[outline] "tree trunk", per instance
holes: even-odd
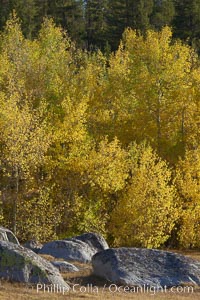
[[[13,230],[14,234],[16,234],[17,224],[16,226],[17,214],[17,204],[18,200],[19,186],[19,168],[17,167],[16,166],[15,175],[16,188],[14,200],[13,211]]]

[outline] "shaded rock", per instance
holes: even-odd
[[[109,247],[104,237],[99,234],[90,232],[91,233],[85,233],[81,235],[75,237],[76,240],[80,240],[86,243],[97,252],[108,249]]]
[[[64,261],[53,261],[51,262],[60,272],[64,273],[71,272],[76,272],[80,270],[74,265]]]
[[[39,251],[43,246],[42,244],[34,240],[29,240],[31,241],[27,241],[23,246],[27,248],[32,250],[33,252],[38,253]]]
[[[146,285],[160,287],[165,287],[178,286],[184,284],[191,285],[195,284],[200,285],[200,262],[179,254],[164,251],[149,249],[127,248],[113,248],[99,252],[94,255],[92,259],[94,274],[104,278],[114,283],[119,284],[133,286],[141,286]]]
[[[57,269],[48,261],[42,258],[36,254],[32,251],[19,245],[14,244],[9,242],[0,241],[0,278],[4,279],[18,282],[31,283],[38,284],[36,283],[57,285],[59,286],[68,289],[69,287],[62,277]]]
[[[67,261],[77,261],[85,263],[87,263],[91,262],[91,260],[92,256],[97,252],[87,244],[79,240],[74,239],[70,239],[68,240],[59,240],[50,242],[45,244],[39,252],[39,254],[46,254],[51,255],[56,258],[61,258]]]

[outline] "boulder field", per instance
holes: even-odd
[[[79,272],[78,268],[69,262],[77,261],[83,263],[92,263],[93,270],[93,274],[99,276],[116,285],[131,286],[140,286],[163,288],[169,288],[173,286],[192,285],[196,285],[200,286],[200,262],[179,254],[172,252],[152,249],[132,248],[109,248],[107,243],[103,237],[99,234],[90,232],[82,235],[71,238],[49,242],[43,245],[36,245],[33,243],[26,245],[42,254],[50,255],[55,258],[50,262],[40,256],[31,250],[10,242],[0,241],[0,278],[13,281],[39,284],[49,284],[58,286],[67,289],[69,286],[63,279],[60,273],[69,272]]]

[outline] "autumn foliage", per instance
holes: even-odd
[[[119,49],[108,57],[97,51],[92,53],[79,50],[63,30],[55,26],[52,20],[45,19],[37,39],[33,40],[25,39],[21,31],[19,21],[15,15],[7,24],[0,37],[0,173],[1,181],[0,185],[2,202],[1,215],[2,223],[14,229],[21,240],[35,238],[44,241],[57,237],[65,237],[87,231],[97,231],[103,233],[114,246],[122,245],[148,247],[160,247],[173,242],[175,246],[190,247],[199,247],[200,217],[200,202],[199,105],[200,68],[198,56],[192,48],[172,39],[171,28],[165,27],[159,32],[148,30],[144,36],[128,28],[124,33]]]

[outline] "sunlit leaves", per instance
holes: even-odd
[[[185,144],[189,141],[191,132],[188,131],[188,125],[195,121],[191,117],[191,110],[194,110],[193,105],[195,101],[192,84],[192,70],[195,65],[196,57],[193,50],[177,41],[172,41],[172,33],[170,28],[166,27],[159,32],[148,30],[144,37],[134,30],[128,29],[125,31],[122,43],[115,55],[112,56],[110,61],[109,78],[109,83],[111,87],[109,99],[113,117],[111,126],[113,126],[117,136],[124,142],[130,141],[129,139],[142,141],[145,137],[155,147],[157,148],[159,153],[173,160],[178,155],[183,153]]]
[[[11,169],[17,167],[24,172],[29,172],[31,168],[35,168],[39,165],[41,165],[44,159],[44,156],[50,144],[51,136],[51,132],[48,127],[44,116],[45,110],[45,106],[41,105],[39,110],[35,111],[29,107],[28,102],[24,104],[21,109],[18,102],[19,99],[17,94],[13,94],[8,100],[1,99],[1,109],[0,113],[1,123],[1,136],[3,147],[3,152],[6,157],[2,160],[10,165]]]
[[[130,149],[130,158],[132,162],[131,177],[126,190],[120,199],[113,211],[110,225],[110,229],[114,236],[116,245],[132,245],[152,248],[153,247],[158,247],[164,243],[169,238],[178,216],[178,211],[176,207],[176,192],[174,187],[170,184],[171,178],[171,173],[166,163],[157,156],[150,147],[133,145]]]
[[[90,155],[89,177],[89,181],[92,186],[98,186],[103,192],[112,193],[121,190],[125,187],[125,183],[128,176],[128,167],[127,152],[121,148],[119,143],[117,139],[109,143],[107,139],[100,142],[99,146],[97,151],[92,151]]]
[[[76,49],[72,41],[60,27],[56,27],[52,20],[45,19],[38,37],[34,40],[24,39],[18,18],[14,15],[1,35],[0,46],[0,164],[1,191],[5,224],[15,224],[22,239],[34,237],[43,240],[53,238],[56,230],[66,236],[80,233],[84,231],[99,231],[110,236],[116,245],[159,247],[169,240],[172,230],[178,235],[181,246],[198,246],[199,216],[199,169],[199,99],[200,75],[198,57],[192,49],[172,39],[172,30],[166,26],[159,32],[150,30],[143,36],[138,32],[130,29],[126,30],[118,50],[107,57],[99,51],[92,53]],[[186,158],[178,161],[175,182],[168,164],[161,156],[175,165],[179,155],[183,156],[187,148]],[[134,141],[141,142],[146,139],[151,147],[144,143],[137,145]],[[191,243],[186,237],[191,237]]]
[[[178,189],[180,200],[180,204],[182,208],[182,212],[180,215],[180,221],[181,227],[179,233],[179,238],[181,246],[186,248],[191,247],[200,247],[200,151],[199,147],[193,150],[187,151],[184,159],[180,159],[177,167],[176,184]]]

